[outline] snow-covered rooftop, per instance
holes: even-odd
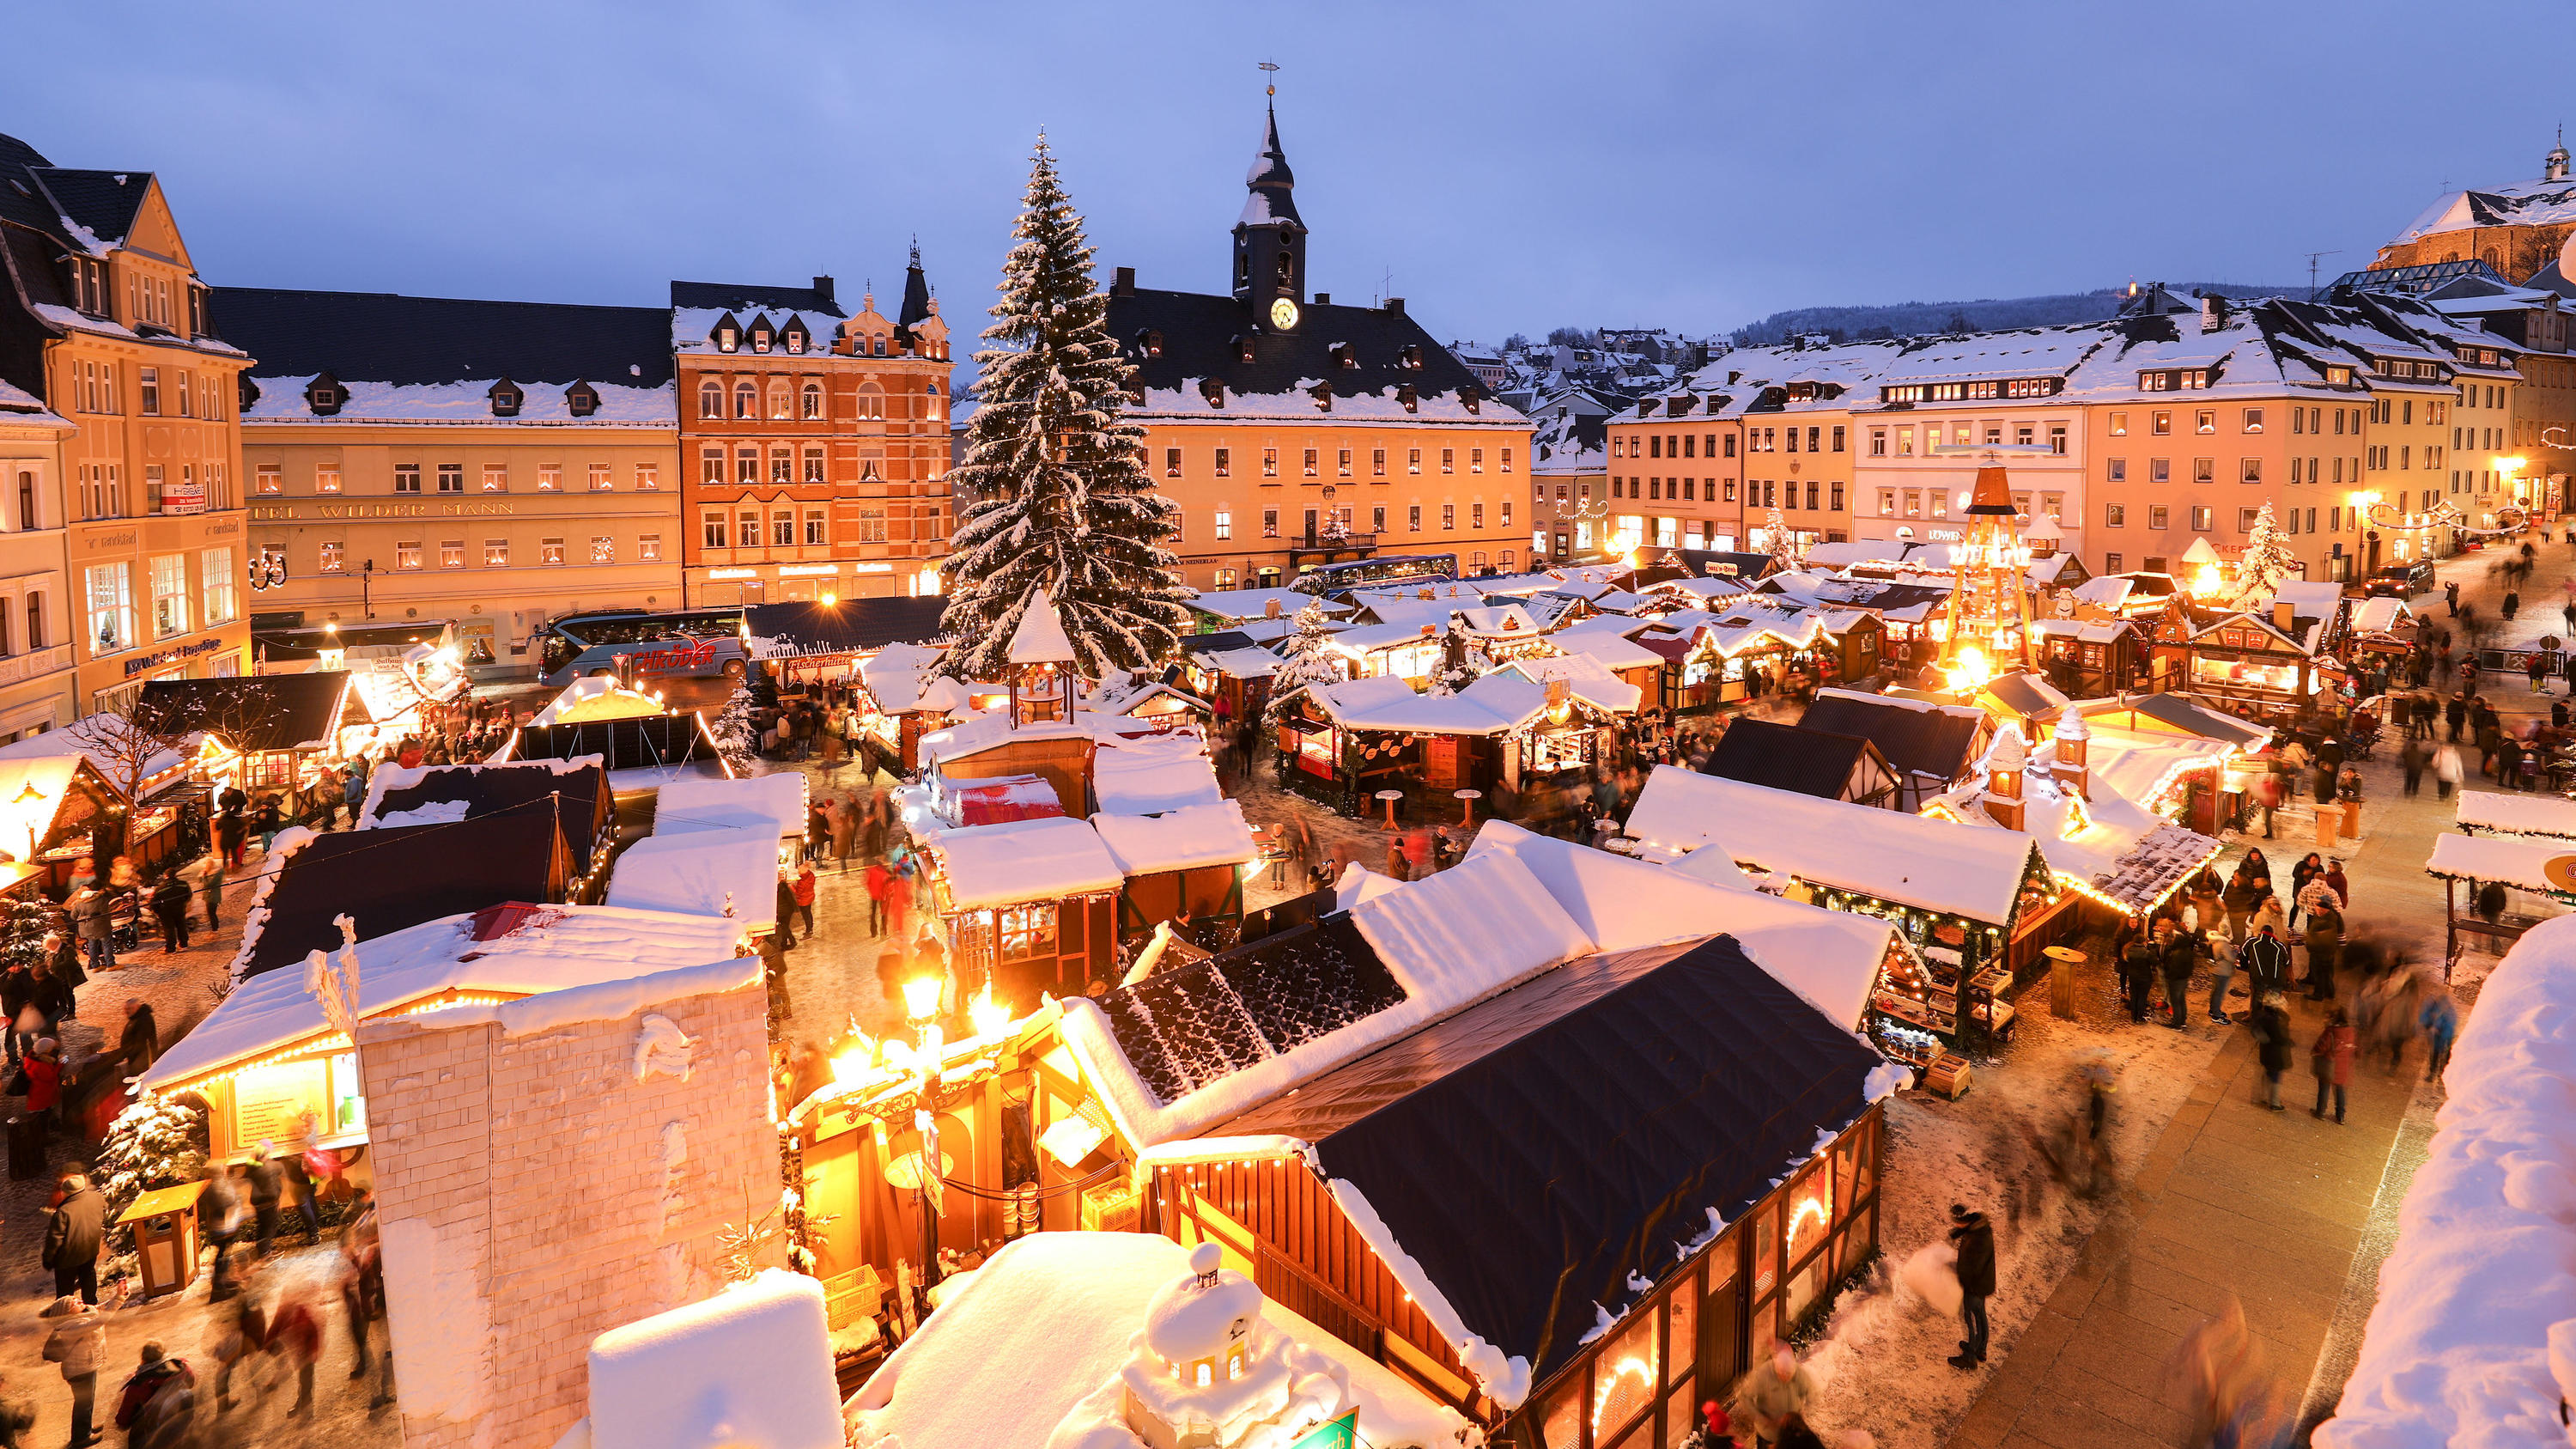
[[[445,917],[358,943],[361,1011],[368,1016],[390,1012],[449,990],[519,996],[541,994],[731,959],[743,923],[615,906],[538,906],[505,935],[475,940],[473,914]],[[187,1081],[330,1031],[328,1023],[299,969],[262,972],[241,982],[197,1025],[154,1062],[143,1081],[154,1088]]]
[[[1027,604],[1007,647],[1007,658],[1012,664],[1019,665],[1073,660],[1076,655],[1059,613],[1048,591],[1041,587]]]
[[[952,907],[963,911],[1119,889],[1126,878],[1098,832],[1083,820],[1056,817],[1015,821],[930,834],[927,846],[939,860]]]
[[[1090,822],[1116,865],[1129,877],[1223,865],[1240,865],[1256,859],[1257,844],[1236,800],[1220,800],[1214,803],[1196,804],[1154,816],[1101,813],[1093,815]]]
[[[495,416],[490,391],[501,379],[493,377],[429,384],[398,384],[360,380],[340,383],[347,397],[334,415],[316,415],[305,394],[315,375],[254,377],[261,396],[240,416],[246,425],[281,423],[324,425],[404,423],[518,427],[617,427],[677,431],[678,415],[672,383],[649,387],[591,381],[600,401],[588,416],[575,416],[566,395],[574,379],[555,381],[512,380],[524,397],[515,416]]]
[[[699,829],[677,834],[660,834],[635,842],[614,859],[606,897],[608,904],[718,918],[729,913],[740,930],[766,930],[775,925],[779,838],[765,823],[757,826]]]
[[[842,1442],[840,1408],[823,1287],[814,1277],[771,1268],[710,1298],[610,1330],[593,1339],[588,1356],[589,1443],[603,1449],[833,1449]]]
[[[2456,821],[2463,830],[2576,839],[2576,803],[2548,794],[2516,793],[2511,794],[2463,789],[2457,797]]]
[[[760,828],[775,836],[803,838],[808,829],[806,776],[793,770],[746,778],[675,781],[657,792],[654,833],[661,837],[721,829]]]

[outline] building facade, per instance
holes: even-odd
[[[665,310],[406,297],[384,294],[222,288],[212,300],[225,331],[259,356],[242,420],[252,554],[272,562],[252,601],[261,615],[301,615],[300,623],[452,620],[470,659],[522,660],[529,637],[551,616],[589,607],[678,608],[684,523],[667,314]]]
[[[9,658],[71,645],[72,713],[120,708],[151,678],[239,674],[248,664],[238,412],[239,378],[252,359],[214,334],[202,284],[156,177],[143,171],[106,172],[57,168],[24,142],[0,136],[0,241],[11,283],[0,299],[0,379],[35,396],[78,429],[62,444],[63,517],[47,519],[42,495],[0,499],[7,532],[64,528],[67,596],[37,584],[23,587],[21,619],[5,647]]]
[[[855,316],[839,309],[830,277],[816,277],[809,288],[673,282],[669,345],[675,360],[685,481],[684,589],[692,605],[938,593],[954,519],[949,486],[949,337],[915,251],[898,316],[890,322],[867,296]]]
[[[1306,237],[1273,115],[1248,181],[1247,203],[1233,230],[1230,296],[1139,288],[1131,268],[1117,268],[1108,296],[1107,325],[1136,369],[1129,419],[1145,426],[1148,472],[1178,508],[1180,536],[1171,542],[1186,583],[1202,591],[1275,586],[1323,563],[1381,563],[1393,575],[1415,556],[1451,559],[1459,575],[1514,572],[1531,562],[1531,423],[1506,406],[1392,297],[1368,307],[1339,305],[1307,288]]]
[[[24,638],[19,632],[32,622],[42,630],[47,601],[67,599],[62,448],[77,428],[25,390],[0,381],[0,493],[5,493],[9,520],[31,520],[34,525],[0,530],[0,639]],[[0,644],[0,744],[69,723],[75,707],[71,647],[67,640],[29,648]]]
[[[2545,156],[2541,175],[2536,179],[2446,193],[2379,249],[2371,269],[2383,270],[2480,260],[2510,282],[2551,285],[2571,280],[2562,275],[2561,254],[2569,234],[2576,231],[2576,178],[2571,178],[2570,155],[2562,140]]]

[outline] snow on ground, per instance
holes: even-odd
[[[2576,1366],[2560,1346],[2576,1321],[2576,1132],[2568,1124],[2576,1108],[2576,970],[2576,917],[2561,917],[2531,930],[2486,981],[2444,1079],[2448,1094],[2429,1152],[2404,1201],[2397,1244],[2380,1271],[2380,1296],[2335,1419],[2317,1432],[2320,1449],[2499,1449],[2560,1439],[2559,1402],[2576,1389]]]
[[[2188,1031],[2130,1023],[2112,994],[2106,967],[2084,968],[2078,1020],[2060,1021],[2048,1010],[2045,983],[2021,997],[2015,1038],[1995,1060],[1977,1060],[1968,1096],[1954,1103],[1917,1090],[1890,1099],[1879,1239],[1885,1256],[1838,1304],[1809,1365],[1821,1388],[1812,1421],[1829,1429],[1865,1428],[1882,1449],[1940,1449],[1989,1378],[1947,1366],[1962,1334],[1954,1305],[1937,1312],[1899,1282],[1901,1265],[1927,1245],[1944,1243],[1952,1201],[1986,1212],[1996,1227],[1999,1290],[1989,1303],[1993,1361],[2000,1362],[2075,1262],[2089,1234],[2118,1210],[2117,1194],[2083,1201],[2050,1181],[2024,1133],[2067,1121],[2082,1103],[2075,1073],[2088,1061],[2106,1061],[2119,1073],[2110,1140],[2122,1179],[2144,1158],[2223,1041],[2223,1031],[2198,1013]]]

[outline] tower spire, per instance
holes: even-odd
[[[930,291],[922,265],[917,233],[912,240],[906,277],[897,324],[903,327],[910,327],[926,319],[931,313]]]
[[[1265,104],[1265,128],[1261,145],[1245,177],[1249,195],[1233,229],[1233,294],[1263,316],[1272,316],[1277,299],[1285,299],[1291,305],[1272,319],[1283,330],[1292,327],[1306,288],[1305,239],[1307,230],[1293,200],[1294,177],[1279,137],[1273,84]],[[1272,61],[1259,63],[1266,73],[1279,69]]]

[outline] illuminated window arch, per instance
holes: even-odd
[[[818,382],[808,381],[802,387],[802,416],[806,419],[820,419],[823,415],[823,390]]]
[[[735,404],[735,417],[739,419],[749,419],[756,416],[757,394],[755,387],[749,380],[738,382],[734,390]]]
[[[702,418],[721,418],[724,413],[724,391],[721,382],[710,379],[703,382],[700,392],[700,414]]]
[[[787,420],[790,416],[790,394],[788,386],[783,380],[773,380],[768,387],[768,417],[772,420]]]

